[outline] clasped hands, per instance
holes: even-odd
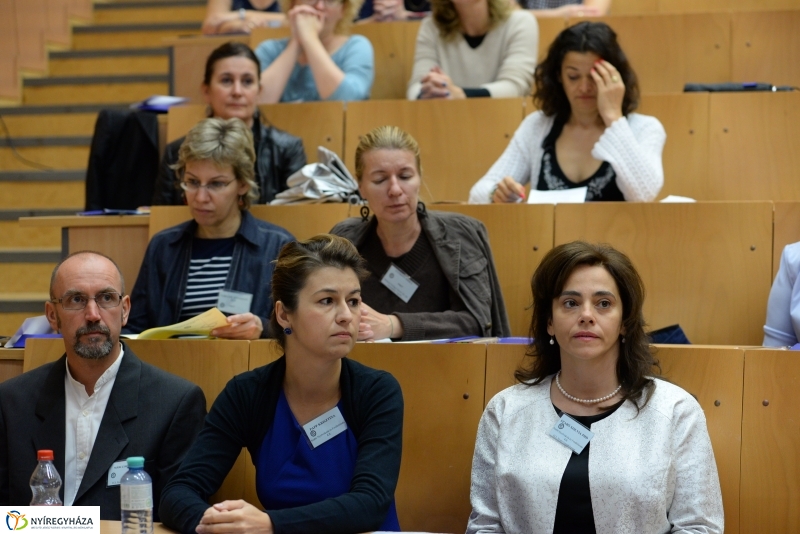
[[[323,28],[324,18],[324,14],[311,6],[305,5],[297,5],[291,8],[287,14],[288,21],[291,31],[292,38],[298,40],[301,45],[311,36],[318,37]]]
[[[196,528],[197,534],[257,533],[273,534],[273,527],[269,515],[243,500],[228,500],[213,505],[206,510]]]
[[[440,66],[435,66],[430,69],[429,73],[424,76],[421,81],[422,86],[418,98],[421,99],[433,99],[437,98],[448,99],[461,99],[466,98],[464,91],[459,87],[454,84],[449,76],[441,70]]]

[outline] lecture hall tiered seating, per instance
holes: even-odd
[[[697,396],[707,415],[722,482],[727,532],[795,532],[800,530],[800,430],[794,422],[800,387],[800,366],[791,352],[757,349],[769,290],[783,245],[800,239],[800,93],[681,94],[685,82],[757,81],[800,88],[800,0],[614,0],[612,14],[605,19],[616,31],[639,76],[643,94],[640,111],[659,117],[669,134],[664,153],[665,185],[660,198],[671,194],[696,198],[698,204],[653,204],[538,206],[436,206],[476,216],[487,225],[515,335],[526,335],[528,277],[550,247],[578,238],[609,242],[630,254],[647,283],[646,317],[654,328],[680,322],[693,342],[712,346],[658,348],[665,374]],[[86,0],[3,0],[0,22],[0,132],[0,335],[13,333],[25,317],[41,313],[51,269],[63,252],[91,247],[113,253],[131,284],[150,234],[189,217],[185,208],[156,209],[149,219],[100,221],[95,228],[28,217],[75,214],[84,204],[84,179],[93,127],[99,108],[122,107],[156,93],[191,97],[193,105],[175,109],[160,121],[161,144],[182,136],[203,114],[198,88],[204,57],[225,38],[198,38],[205,2],[194,0],[92,3]],[[261,111],[276,125],[303,137],[311,162],[319,144],[336,151],[351,168],[357,136],[382,123],[396,123],[420,140],[426,185],[424,201],[465,201],[470,187],[500,154],[523,117],[535,109],[530,99],[478,100],[467,102],[407,102],[402,99],[411,65],[417,22],[357,26],[354,31],[372,39],[376,52],[376,82],[370,102],[264,106]],[[522,355],[520,347],[481,345],[465,347],[358,347],[353,357],[395,373],[404,388],[407,406],[404,462],[398,492],[400,518],[405,529],[462,532],[468,515],[469,464],[478,417],[493,394],[511,383],[511,371]],[[152,344],[136,351],[159,365],[200,383],[211,401],[230,375],[272,360],[277,354],[268,342],[143,342]],[[255,215],[286,226],[301,239],[322,231],[355,210],[343,206],[254,208]],[[35,342],[21,355],[0,353],[0,381],[60,355],[59,343]],[[252,472],[243,456],[220,494],[252,499]],[[575,21],[540,21],[540,55],[562,27]],[[276,29],[236,38],[253,43],[286,30]],[[196,356],[203,364],[189,367],[175,353]]]

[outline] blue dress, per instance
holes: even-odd
[[[358,454],[358,441],[350,428],[314,449],[310,447],[303,430],[290,410],[285,394],[281,391],[272,425],[265,435],[256,463],[256,488],[259,499],[266,510],[288,509],[315,503],[350,492],[350,486]],[[386,531],[400,531],[395,504],[393,499],[387,515],[379,530]],[[341,409],[341,402],[336,406]]]

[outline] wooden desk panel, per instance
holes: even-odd
[[[478,219],[484,223],[488,232],[493,256],[513,335],[518,336],[528,336],[531,318],[531,288],[530,284],[531,276],[543,257],[553,246],[553,237],[554,205],[463,205],[441,204],[432,206],[431,209],[461,213]]]
[[[731,81],[750,81],[765,82],[777,85],[800,86],[800,14],[800,3],[795,1],[792,11],[775,11],[731,13]],[[758,9],[769,9],[766,6]]]
[[[557,205],[555,212],[555,246],[578,239],[608,243],[629,256],[643,279],[647,293],[644,314],[652,330],[679,322],[692,343],[759,345],[763,338],[762,327],[772,274],[772,204],[765,202],[710,202],[686,204],[596,203]]]
[[[710,98],[709,127],[710,134],[709,151],[709,193],[714,200],[800,200],[800,136],[797,131],[800,120],[800,93],[780,93],[760,92],[756,93],[745,93],[713,94]]]
[[[742,425],[741,481],[741,532],[800,532],[800,426],[797,422],[797,408],[800,404],[800,363],[796,352],[777,350],[762,349],[746,351]]]
[[[357,24],[352,27],[352,33],[362,35],[370,40],[373,47],[375,60],[375,78],[372,88],[370,98],[374,100],[389,99],[405,99],[407,87],[412,73],[415,50],[416,38],[420,23],[419,21],[397,21],[391,22]]]
[[[256,218],[283,227],[298,239],[303,240],[321,233],[327,233],[337,223],[349,217],[358,215],[358,207],[342,203],[325,204],[284,205],[280,206],[256,205],[251,207],[250,212]],[[151,210],[149,234],[150,238],[160,231],[191,219],[189,208],[185,206],[154,206]]]
[[[662,157],[664,172],[664,185],[658,198],[674,195],[686,196],[698,200],[715,200],[712,196],[708,182],[709,150],[708,142],[709,93],[676,93],[674,94],[653,94],[643,95],[640,107],[637,112],[655,116],[662,124],[667,134],[667,138]]]
[[[360,136],[379,126],[396,125],[411,134],[420,145],[423,182],[420,196],[425,202],[450,200],[467,201],[471,186],[485,174],[506,147],[521,120],[523,98],[506,99],[470,99],[458,101],[374,101],[348,103],[345,130],[345,162],[352,173],[354,166],[355,151]]]
[[[625,52],[638,77],[641,93],[680,92],[686,82],[711,83],[730,81],[731,70],[730,49],[730,15],[726,13],[695,13],[690,15],[678,14],[664,14],[608,16],[598,19],[610,25],[618,35],[619,44]],[[570,19],[570,24],[577,23],[578,19]]]
[[[405,530],[432,532],[464,532],[470,514],[469,491],[472,459],[478,423],[483,410],[485,345],[377,344],[357,344],[351,355],[353,359],[372,367],[388,371],[398,380],[402,388],[405,405],[403,437],[403,457],[396,498],[400,523]]]

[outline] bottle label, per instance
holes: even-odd
[[[133,510],[152,509],[153,505],[152,498],[152,484],[132,485],[121,484],[120,488],[121,502],[121,510]]]

